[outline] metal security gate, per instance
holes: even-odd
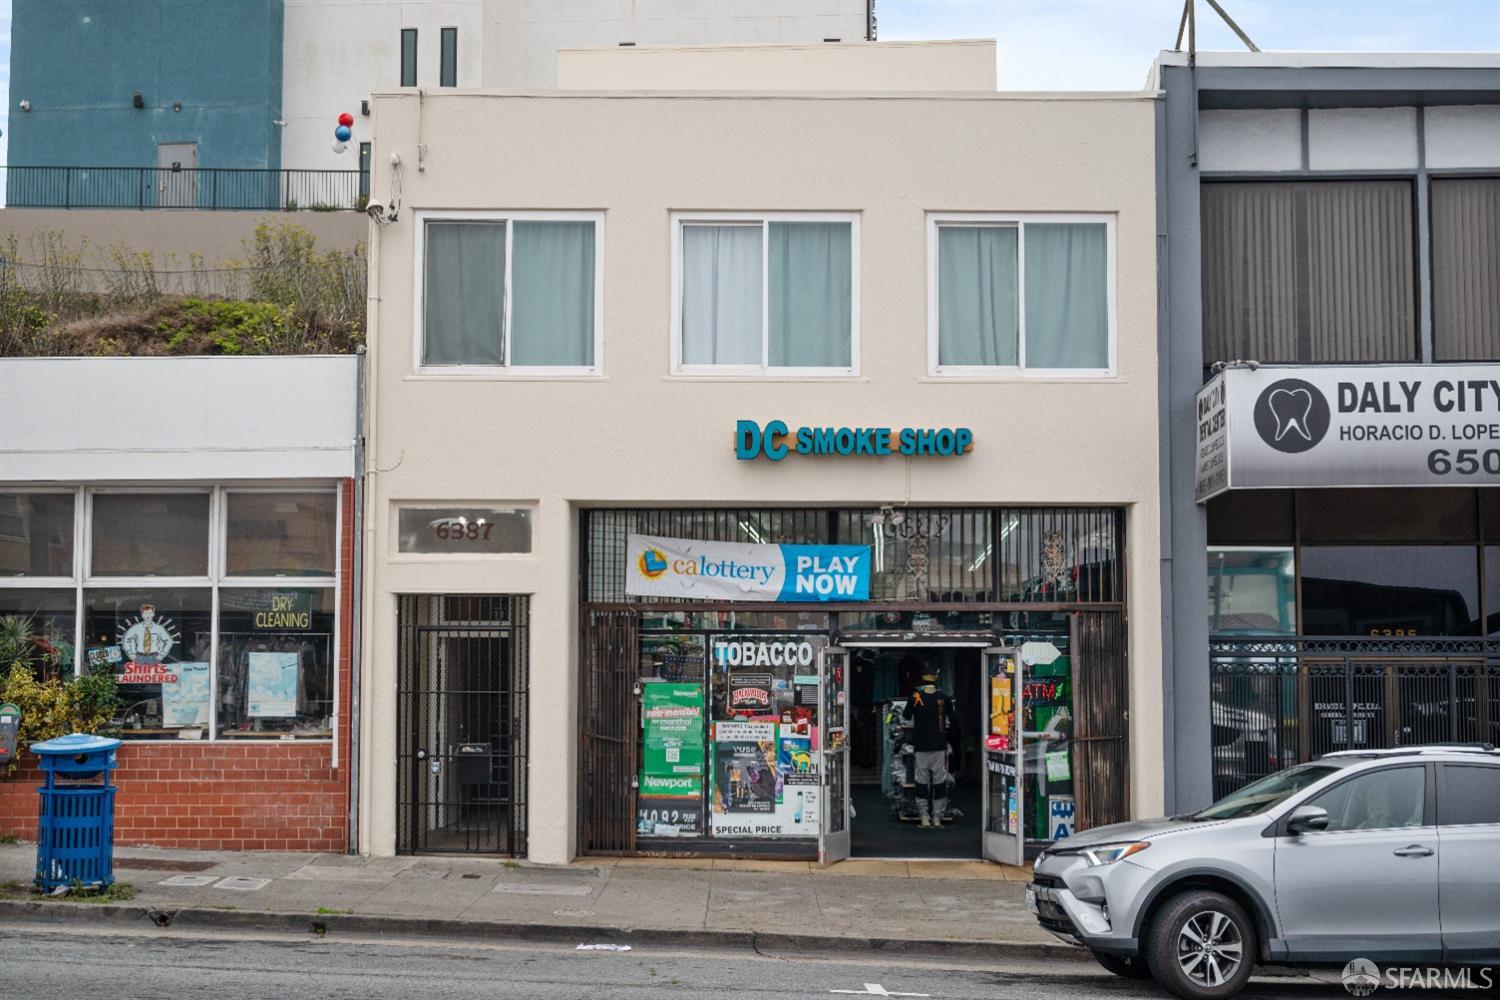
[[[520,857],[526,854],[528,599],[522,595],[406,595],[398,600],[397,853],[469,852]]]
[[[583,656],[579,677],[580,781],[578,791],[578,848],[580,854],[621,854],[635,851],[639,662],[637,613],[629,610],[589,609],[582,614]]]
[[[1500,742],[1500,643],[1480,638],[1263,637],[1217,636],[1210,639],[1213,792],[1216,799],[1277,770],[1333,751],[1389,748],[1439,742]]]
[[[1076,716],[1073,737],[1073,770],[1078,829],[1085,830],[1129,819],[1129,675],[1126,651],[1125,624],[1122,613],[1110,611],[1085,611],[1073,615],[1071,640],[1074,657],[1074,705]]]

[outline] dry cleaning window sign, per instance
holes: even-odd
[[[734,448],[736,460],[751,461],[763,455],[772,461],[781,461],[791,454],[842,457],[899,455],[909,457],[960,457],[972,449],[974,437],[971,429],[966,427],[915,428],[828,426],[800,426],[793,429],[785,421],[773,420],[762,424],[752,420],[737,420],[734,434]]]

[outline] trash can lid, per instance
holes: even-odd
[[[118,739],[90,734],[76,732],[31,744],[31,750],[38,754],[74,755],[107,751],[117,749],[122,742]]]

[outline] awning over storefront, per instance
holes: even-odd
[[[1500,484],[1500,365],[1433,365],[1232,367],[1214,376],[1197,395],[1196,500],[1201,503],[1234,488],[1475,486]]]

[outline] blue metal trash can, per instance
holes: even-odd
[[[116,752],[121,740],[82,733],[74,733],[33,744],[30,749],[39,756],[46,783],[37,787],[40,795],[38,839],[35,884],[45,892],[63,886],[105,887],[113,883],[112,862],[115,788],[111,783],[110,772],[117,767]]]

